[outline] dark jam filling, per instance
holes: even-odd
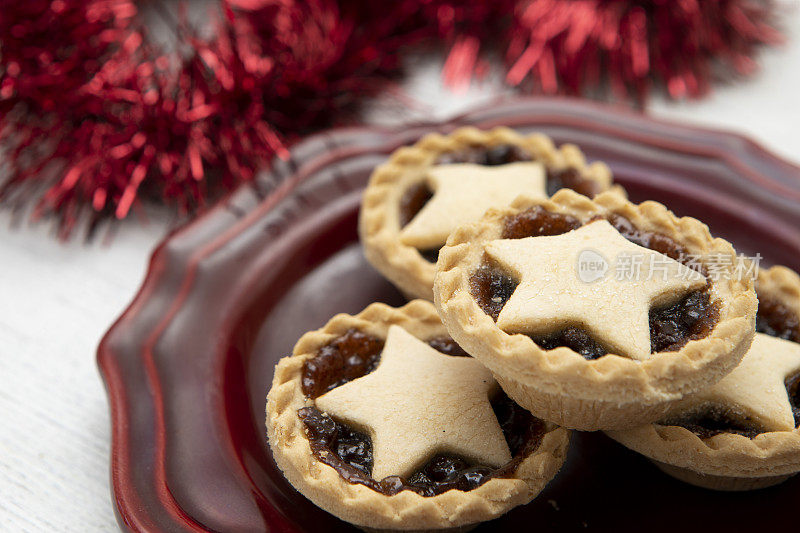
[[[373,462],[371,438],[339,422],[314,407],[301,408],[297,414],[303,420],[312,451],[317,459],[333,468],[348,482],[363,485],[387,495],[392,495],[404,490],[411,490],[423,496],[433,496],[453,489],[465,491],[473,490],[490,479],[512,476],[523,459],[535,451],[546,431],[545,424],[515,403],[500,391],[492,401],[492,406],[513,457],[510,462],[499,468],[477,465],[461,457],[449,454],[436,455],[406,479],[398,476],[390,476],[382,480],[376,480],[371,477]],[[374,355],[376,346],[383,346],[383,341],[355,330],[351,330],[321,349],[316,357],[306,363],[303,374],[303,389],[309,397],[316,397],[333,388],[374,370],[381,351]],[[454,356],[468,356],[449,336],[429,339],[428,344],[442,353]],[[344,362],[354,359],[354,366],[363,370],[363,374],[356,376]]]
[[[591,198],[602,192],[601,187],[597,182],[583,178],[577,169],[571,167],[562,170],[548,169],[546,176],[546,184],[547,194],[550,196],[554,195],[557,191],[563,188],[568,188],[573,190],[578,193]]]
[[[428,340],[427,342],[430,346],[438,351],[447,355],[463,357],[470,357],[452,338],[445,336],[440,337],[436,337]]]
[[[420,255],[427,261],[431,263],[437,263],[439,254],[441,248],[432,248],[434,249],[423,250],[419,250]]]
[[[529,161],[533,160],[533,155],[518,146],[512,145],[500,145],[493,147],[488,147],[479,145],[468,148],[443,154],[439,156],[435,163],[441,165],[449,164],[468,163],[487,166],[495,166],[524,161]]]
[[[433,193],[425,182],[420,182],[410,187],[401,198],[400,203],[400,223],[402,228],[408,224],[419,212],[432,197]],[[436,263],[438,259],[438,255],[441,247],[417,251],[427,261],[431,263]]]
[[[731,433],[741,435],[752,439],[763,431],[750,421],[741,419],[721,409],[710,408],[700,412],[669,420],[659,424],[684,427],[703,439],[709,438],[722,433]]]
[[[488,263],[484,263],[470,276],[470,291],[482,310],[496,321],[501,311],[519,284],[498,268]]]
[[[512,216],[506,217],[502,235],[502,239],[519,239],[534,236],[557,236],[579,228],[583,225],[577,218],[567,215],[549,212],[540,206],[536,206]]]
[[[759,296],[759,302],[756,320],[756,331],[772,336],[795,342],[800,343],[800,319],[792,309],[776,299]]]
[[[511,145],[499,145],[494,147],[476,146],[454,152],[443,154],[436,160],[434,164],[446,164],[469,163],[487,166],[495,166],[524,161],[531,161],[535,158],[527,151],[517,146]],[[576,168],[568,168],[560,170],[546,168],[546,184],[547,194],[551,196],[560,189],[569,188],[591,198],[601,192],[601,188],[597,182],[584,178]],[[423,181],[409,187],[402,196],[400,202],[400,226],[404,227],[416,216],[433,196],[433,192]],[[429,262],[435,263],[438,258],[439,248],[427,250],[420,250],[420,254]]]
[[[422,209],[433,196],[433,192],[425,182],[420,182],[413,185],[407,189],[401,198],[400,203],[400,223],[401,227],[406,226]]]
[[[652,353],[675,351],[679,350],[690,341],[705,338],[711,333],[719,318],[719,308],[711,303],[708,292],[704,290],[691,292],[672,305],[651,309],[649,313],[649,320],[651,339],[651,349]]]
[[[654,232],[642,230],[634,226],[632,222],[626,218],[616,214],[610,214],[604,218],[628,240],[638,245],[663,254],[686,265],[691,256],[685,247],[673,239],[665,235]],[[687,266],[693,267],[696,265],[688,265]]]
[[[691,292],[674,304],[651,309],[649,315],[651,339],[651,349],[653,353],[678,350],[690,341],[706,337],[713,329],[718,319],[718,307],[711,303],[707,288]],[[537,236],[550,236],[563,234],[580,227],[582,222],[572,216],[550,212],[537,206],[505,218],[502,238],[515,239]],[[470,291],[482,310],[496,321],[501,311],[518,285],[517,281],[487,260],[470,276]],[[624,237],[634,243],[664,254],[679,261],[686,262],[689,256],[686,249],[676,241],[664,235],[638,229],[628,219],[611,213],[607,219]],[[579,327],[570,327],[556,333],[541,337],[531,337],[538,345],[547,350],[565,346],[591,360],[601,357],[609,352],[587,332]]]
[[[785,384],[792,409],[795,423],[795,427],[800,427],[800,372],[787,378]]]
[[[665,425],[675,425],[683,427],[691,431],[702,439],[708,438],[721,433],[733,433],[752,438],[764,431],[751,422],[739,419],[721,410],[711,408],[681,419],[671,420],[660,424]],[[779,338],[800,342],[800,322],[795,312],[781,302],[774,299],[759,295],[759,305],[756,320],[756,328],[759,332]],[[792,409],[796,428],[800,425],[800,373],[788,377],[784,382]]]
[[[511,461],[499,468],[477,465],[464,458],[448,454],[440,454],[433,457],[406,479],[399,476],[390,476],[382,480],[376,480],[371,477],[373,462],[371,439],[313,407],[301,408],[298,413],[306,428],[312,451],[317,459],[335,469],[347,482],[361,484],[387,495],[392,495],[404,490],[411,490],[423,496],[434,496],[453,489],[464,491],[473,490],[492,478],[510,477],[524,458],[533,453],[541,441],[546,429],[544,423],[516,404],[502,392],[491,403],[505,436],[513,457]]]
[[[581,328],[573,327],[569,327],[559,332],[543,337],[531,337],[533,341],[543,349],[548,350],[554,349],[558,347],[567,347],[578,353],[588,360],[595,360],[609,353],[605,348],[592,338],[590,334]]]
[[[356,330],[350,330],[327,345],[323,346],[316,356],[305,363],[302,378],[302,391],[308,397],[313,399],[339,386],[369,373],[376,367],[384,345],[384,341]]]

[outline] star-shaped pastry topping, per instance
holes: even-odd
[[[449,453],[464,457],[478,464],[499,467],[511,460],[510,451],[488,397],[497,385],[489,371],[473,358],[444,355],[397,326],[391,326],[377,368],[371,373],[332,390],[316,399],[317,407],[331,416],[371,435],[373,451],[373,478],[379,480],[391,475],[408,476],[433,456],[440,453]]]
[[[800,370],[800,344],[756,332],[751,347],[740,363],[733,371],[712,387],[683,401],[673,410],[673,414],[689,411],[700,405],[708,405],[729,408],[738,413],[759,423],[765,431],[790,431],[795,429],[795,422],[785,383],[786,378]]]
[[[561,235],[490,241],[485,248],[485,252],[520,283],[498,316],[497,325],[506,332],[541,335],[555,332],[569,326],[583,327],[611,352],[639,360],[650,358],[649,311],[651,307],[672,303],[687,293],[705,286],[707,281],[701,274],[662,254],[637,245],[627,240],[607,220],[598,220]],[[620,268],[627,265],[635,267],[631,273]]]
[[[427,184],[433,192],[432,198],[401,231],[400,238],[404,244],[421,249],[429,249],[443,245],[451,232],[461,225],[479,219],[490,207],[499,207],[510,204],[522,191],[534,196],[546,197],[544,166],[539,162],[517,162],[498,166],[485,166],[473,164],[454,164],[434,166],[426,174]]]

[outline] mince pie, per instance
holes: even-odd
[[[746,490],[770,486],[783,481],[800,470],[800,312],[800,277],[785,267],[774,267],[759,274],[757,282],[759,306],[756,322],[758,331],[750,348],[737,368],[712,387],[679,401],[659,422],[631,430],[610,432],[611,437],[628,447],[650,458],[665,472],[677,478],[699,486],[723,490]]]
[[[430,299],[438,253],[451,231],[464,223],[477,220],[488,208],[506,206],[521,192],[543,198],[562,188],[570,188],[590,197],[611,188],[611,174],[607,166],[601,163],[587,165],[579,149],[571,144],[557,149],[549,138],[540,134],[524,136],[504,127],[485,131],[463,127],[446,136],[432,134],[424,137],[414,145],[397,150],[386,163],[376,169],[364,193],[360,216],[360,234],[367,259],[386,277],[408,296]]]
[[[733,271],[738,260],[729,242],[712,238],[706,226],[693,218],[677,218],[662,205],[651,201],[636,206],[614,191],[602,193],[593,200],[565,188],[548,199],[520,195],[509,207],[490,210],[478,223],[463,226],[452,233],[440,255],[434,289],[435,303],[450,334],[465,350],[488,366],[506,393],[534,415],[567,427],[586,430],[630,428],[662,417],[670,403],[717,382],[737,365],[753,339],[756,303],[752,277],[736,278]]]
[[[339,314],[321,329],[305,334],[296,344],[293,355],[279,361],[267,403],[268,438],[275,460],[291,484],[316,504],[340,518],[361,527],[380,530],[437,530],[467,527],[491,519],[533,499],[563,465],[570,432],[536,418],[507,397],[497,385],[490,372],[449,338],[431,302],[416,300],[399,309],[375,303],[356,316]]]

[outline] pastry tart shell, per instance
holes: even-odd
[[[737,254],[728,242],[711,236],[707,227],[692,217],[677,218],[661,204],[650,201],[635,205],[614,190],[602,193],[593,200],[569,190],[559,190],[549,201],[520,195],[508,208],[490,210],[479,222],[462,226],[453,233],[440,253],[434,287],[435,304],[452,338],[489,368],[509,396],[536,416],[570,428],[583,430],[624,429],[655,421],[665,413],[671,402],[717,382],[737,365],[752,342],[757,302],[752,279],[720,279],[713,282],[710,290],[712,301],[718,304],[719,319],[708,337],[690,341],[678,351],[657,353],[643,362],[610,353],[591,362],[566,346],[544,351],[526,335],[505,333],[479,306],[470,292],[470,277],[483,260],[485,243],[501,238],[504,218],[539,205],[549,211],[573,216],[584,222],[596,216],[615,214],[625,217],[641,230],[657,232],[670,237],[701,258],[701,264],[710,256],[729,255],[734,266]]]
[[[780,483],[800,471],[800,428],[793,431],[776,431],[759,434],[752,439],[736,434],[722,433],[707,439],[702,439],[684,427],[648,424],[630,430],[606,432],[610,437],[627,447],[649,458],[664,472],[684,481],[698,486],[719,490],[748,490],[766,487]],[[800,276],[783,265],[760,271],[756,281],[758,294],[778,299],[791,308],[800,316]]]
[[[751,439],[739,434],[722,433],[703,440],[689,430],[679,426],[664,426],[657,424],[648,424],[631,430],[606,432],[610,437],[628,448],[649,458],[665,473],[694,485],[720,490],[747,490],[766,487],[779,483],[800,471],[800,431],[774,431],[760,434]]]
[[[768,269],[764,269],[760,270],[756,282],[756,294],[768,296],[782,303],[794,311],[797,316],[800,316],[800,275],[788,268],[783,266],[774,266]]]
[[[321,347],[353,328],[385,339],[389,326],[398,325],[421,339],[447,335],[432,304],[426,301],[415,300],[400,308],[393,308],[383,304],[372,304],[355,316],[340,314],[334,317],[322,328],[303,335],[297,343],[292,355],[279,360],[267,402],[266,423],[270,448],[278,466],[292,485],[315,504],[341,519],[367,530],[440,531],[446,530],[465,531],[477,524],[500,516],[514,507],[530,502],[556,474],[565,460],[570,431],[550,424],[538,447],[519,464],[512,478],[493,478],[471,491],[451,490],[432,497],[424,497],[407,489],[389,497],[363,485],[349,483],[333,468],[319,461],[312,453],[298,410],[314,404],[302,393],[301,380],[305,361],[315,356]]]
[[[447,135],[434,133],[426,135],[413,145],[396,150],[385,163],[377,167],[370,179],[362,200],[359,222],[359,234],[367,260],[409,298],[433,299],[432,288],[437,266],[425,259],[416,248],[404,244],[400,238],[401,225],[400,202],[403,195],[410,186],[423,180],[427,169],[443,154],[481,146],[489,148],[500,145],[512,145],[525,149],[548,168],[559,170],[570,168],[577,169],[582,178],[597,183],[601,192],[612,187],[611,170],[602,162],[587,164],[582,152],[574,145],[566,144],[557,148],[547,135],[539,134],[522,135],[511,129],[500,127],[489,130],[480,130],[473,127],[462,127]],[[614,187],[622,194],[621,186]]]

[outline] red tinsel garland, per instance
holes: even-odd
[[[180,42],[180,57],[166,57],[152,45],[138,15],[142,5],[165,13],[158,0],[148,3],[129,0],[5,0],[0,15],[0,141],[4,150],[0,200],[17,208],[39,198],[33,215],[58,214],[61,235],[68,236],[80,221],[88,219],[92,228],[105,217],[125,218],[145,194],[192,211],[220,186],[227,188],[250,178],[274,156],[285,156],[287,139],[345,119],[365,97],[384,89],[401,71],[399,56],[407,46],[445,42],[451,47],[442,75],[451,86],[462,86],[487,67],[480,54],[487,43],[506,50],[508,83],[544,93],[581,93],[607,86],[618,96],[643,100],[653,86],[664,86],[672,98],[704,95],[718,65],[726,65],[742,75],[752,72],[755,45],[778,42],[779,36],[769,23],[772,5],[768,0],[472,0],[388,0],[384,2],[317,0],[222,0],[212,39],[201,39],[183,23],[174,23]]]

